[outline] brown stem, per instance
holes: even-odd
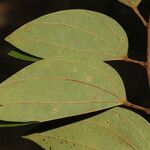
[[[146,67],[147,66],[146,62],[142,61],[139,61],[131,59],[127,57],[126,56],[123,60],[127,62],[129,62],[141,65],[141,66]]]
[[[149,18],[149,22],[146,21],[139,11],[137,7],[132,7],[133,10],[140,19],[142,22],[147,28],[147,61],[145,65],[140,62],[136,61],[131,60],[133,59],[125,58],[125,61],[136,63],[146,67],[147,71],[148,80],[149,84],[149,88],[150,86],[150,16]]]
[[[150,18],[149,16],[149,21],[147,27],[147,65],[146,63],[147,70],[147,72],[149,85],[150,88]]]
[[[134,104],[131,103],[127,101],[128,102],[126,102],[123,104],[124,106],[136,109],[143,111],[149,115],[150,115],[150,109],[149,108],[145,108],[141,106]]]
[[[141,14],[137,8],[138,7],[132,7],[132,8],[135,13],[140,19],[144,25],[145,26],[147,26],[147,22]]]

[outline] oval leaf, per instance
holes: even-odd
[[[38,133],[26,136],[25,138],[29,139],[35,142],[45,149],[46,150],[54,149],[55,150],[61,150],[59,149],[66,150],[109,150],[146,150],[150,149],[150,126],[148,122],[138,115],[131,111],[126,109],[120,108],[114,108],[103,113],[88,119],[69,125],[65,126],[45,132],[41,133]]]
[[[122,27],[113,19],[103,14],[85,10],[66,10],[47,15],[39,18],[31,22],[26,24],[7,37],[6,40],[18,48],[29,54],[34,55],[41,58],[49,58],[57,56],[69,56],[73,54],[78,56],[80,55],[84,57],[92,57],[99,60],[114,60],[123,59],[127,54],[128,46],[128,42],[126,34]]]
[[[123,104],[126,100],[125,92],[123,84],[121,79],[118,74],[113,68],[106,64],[102,62],[87,60],[86,59],[82,60],[76,58],[70,60],[60,59],[56,58],[56,60],[42,60],[31,65],[22,70],[4,82],[0,86],[0,119],[7,121],[19,121],[23,122],[30,121],[43,121],[52,120],[65,117],[81,114],[104,109],[118,105]]]
[[[141,2],[141,0],[117,0],[124,4],[128,6],[133,8],[138,6]]]

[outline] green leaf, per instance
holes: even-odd
[[[32,124],[31,122],[27,123],[17,123],[15,122],[3,123],[0,122],[0,128],[13,127],[19,127],[17,126],[21,127],[19,126],[24,126]]]
[[[138,115],[131,111],[123,108],[114,108],[103,113],[88,119],[78,122],[45,132],[41,133],[38,133],[26,136],[25,138],[29,139],[35,142],[45,149],[46,150],[61,150],[59,149],[66,150],[111,150],[149,150],[150,148],[150,126],[148,122]]]
[[[130,7],[134,8],[138,6],[141,2],[141,0],[117,0],[124,4]]]
[[[26,54],[24,54],[20,52],[13,50],[9,52],[8,55],[13,57],[19,59],[26,61],[36,62],[37,61],[41,59],[31,56],[30,56]]]
[[[31,65],[22,70],[7,80],[3,82],[0,86],[0,120],[11,121],[23,122],[34,121],[43,121],[52,120],[65,117],[82,114],[95,111],[104,109],[123,104],[126,100],[125,90],[121,79],[117,72],[110,66],[103,62],[95,61],[88,59],[73,58],[65,60],[64,58],[57,58],[50,60],[48,59],[42,60]]]
[[[7,37],[6,40],[18,48],[29,54],[42,58],[50,58],[58,56],[66,56],[70,57],[72,54],[74,55],[86,57],[92,57],[98,60],[118,60],[122,59],[127,56],[128,46],[128,40],[125,32],[121,26],[113,19],[103,14],[95,12],[84,10],[66,10],[58,12],[49,14],[39,18],[31,22],[26,24]]]

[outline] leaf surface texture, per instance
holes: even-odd
[[[127,36],[125,32],[121,26],[113,19],[103,14],[91,11],[85,10],[80,10],[66,10],[53,13],[43,16],[37,19],[26,24],[18,29],[13,33],[6,38],[6,40],[18,48],[29,54],[36,56],[40,58],[52,58],[58,56],[66,56],[70,57],[72,55],[82,56],[83,58],[88,57],[92,57],[98,60],[118,60],[122,59],[127,56],[128,46],[128,41]]]
[[[103,149],[104,150],[117,150],[115,149],[122,150],[146,150],[150,149],[150,127],[148,122],[141,117],[135,113],[129,110],[122,108],[117,107],[103,113],[88,119],[84,120],[68,125],[48,131],[41,133],[37,133],[30,135],[26,136],[25,138],[29,139],[35,142],[45,149],[46,150],[52,149],[59,150],[61,149],[66,150],[99,150]]]
[[[111,67],[105,63],[93,60],[76,58],[71,58],[70,60],[63,58],[56,58],[49,60],[42,60],[31,65],[20,71],[5,81],[0,85],[0,116],[1,120],[8,121],[17,121],[21,122],[36,121],[43,121],[52,120],[65,117],[82,114],[95,111],[104,109],[123,104],[126,100],[126,96],[124,86],[120,77],[116,71]]]

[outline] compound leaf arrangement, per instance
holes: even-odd
[[[76,10],[66,10],[46,15],[39,18],[24,25],[5,38],[10,43],[22,51],[13,50],[7,54],[22,60],[35,62],[21,70],[0,84],[0,120],[11,122],[11,124],[0,124],[1,127],[23,126],[37,122],[52,121],[58,119],[63,119],[69,117],[73,117],[103,110],[104,111],[92,117],[73,123],[65,125],[61,127],[40,133],[35,133],[24,137],[35,142],[45,149],[49,150],[53,149],[58,150],[97,150],[102,149],[106,150],[113,149],[146,150],[150,149],[150,125],[144,118],[126,108],[118,107],[123,106],[131,107],[142,110],[149,115],[150,109],[141,107],[127,101],[125,90],[122,79],[116,71],[105,62],[111,60],[121,60],[139,64],[146,68],[149,76],[149,67],[148,63],[134,60],[128,58],[128,38],[123,28],[113,19],[103,14],[91,11],[78,9]],[[141,0],[119,0],[119,1],[132,8],[139,17],[145,26],[149,29],[148,24],[141,15],[137,8]]]

